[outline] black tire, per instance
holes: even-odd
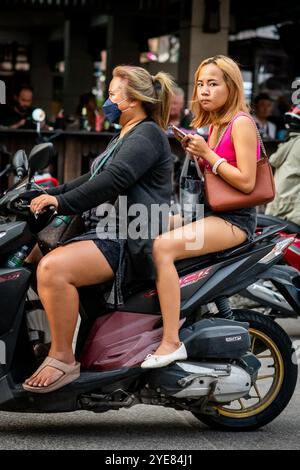
[[[241,417],[230,417],[220,414],[216,416],[197,413],[193,413],[194,416],[211,428],[224,431],[249,431],[257,429],[273,421],[285,408],[293,395],[296,386],[298,373],[298,365],[292,361],[294,350],[290,338],[278,324],[263,314],[251,310],[237,309],[233,311],[234,316],[237,321],[248,322],[251,328],[261,332],[269,338],[277,346],[283,362],[284,372],[284,376],[279,390],[273,401],[263,410],[253,416]],[[256,354],[261,354],[263,350],[259,350]]]

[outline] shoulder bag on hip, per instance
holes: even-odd
[[[272,201],[275,196],[275,187],[272,169],[267,156],[265,148],[258,130],[253,120],[255,126],[262,153],[262,157],[257,161],[256,178],[255,186],[251,193],[246,194],[232,186],[219,176],[214,174],[210,169],[205,169],[204,175],[205,193],[207,201],[213,211],[218,212],[225,212],[243,208],[247,208],[265,204]],[[229,123],[223,134],[223,136],[230,124]]]

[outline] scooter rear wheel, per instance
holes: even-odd
[[[285,332],[275,321],[260,313],[249,310],[233,310],[235,320],[249,323],[249,330],[251,337],[251,350],[261,362],[262,366],[259,371],[257,380],[250,390],[251,399],[242,399],[234,401],[229,405],[218,405],[214,407],[218,414],[217,416],[198,413],[193,413],[199,420],[214,429],[228,431],[248,431],[257,429],[274,420],[287,406],[294,392],[297,382],[298,370],[296,354],[289,336]]]

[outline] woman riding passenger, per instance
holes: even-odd
[[[201,136],[189,134],[183,139],[182,144],[186,151],[198,159],[200,166],[210,166],[218,175],[235,188],[245,193],[249,193],[254,189],[256,178],[256,165],[260,152],[255,125],[249,114],[244,94],[242,75],[238,66],[233,60],[225,56],[218,55],[203,61],[196,70],[192,106],[194,117],[191,126],[197,128],[211,124],[208,143]],[[153,244],[153,255],[157,273],[157,287],[164,324],[162,341],[155,353],[148,356],[141,366],[145,368],[163,367],[176,360],[184,360],[187,356],[185,345],[179,341],[180,290],[179,279],[175,265],[175,261],[229,249],[253,238],[256,225],[256,208],[241,209],[228,212],[212,212],[204,198],[204,217],[182,227],[177,228],[158,237]]]
[[[173,83],[168,74],[160,73],[153,77],[141,67],[129,66],[119,66],[114,69],[109,89],[109,97],[103,107],[107,119],[113,122],[119,122],[122,127],[121,131],[109,144],[106,150],[95,161],[89,173],[33,199],[30,206],[32,212],[40,212],[47,206],[52,205],[56,207],[59,214],[79,214],[92,209],[91,219],[95,216],[95,207],[112,201],[119,215],[116,225],[120,227],[122,216],[118,196],[127,196],[126,210],[136,203],[143,204],[147,211],[147,216],[140,221],[140,229],[145,232],[151,223],[151,206],[170,203],[172,164],[172,156],[167,136],[163,130],[167,127]],[[39,393],[46,393],[57,389],[75,380],[80,375],[80,364],[76,362],[72,348],[72,342],[78,316],[79,304],[78,287],[103,283],[115,279],[117,300],[121,301],[122,293],[121,288],[124,275],[124,259],[131,268],[133,279],[156,278],[151,254],[153,238],[162,233],[159,225],[154,237],[129,237],[126,241],[117,234],[104,237],[99,234],[99,224],[81,236],[77,237],[64,246],[58,247],[40,260],[37,270],[37,283],[39,296],[48,317],[52,341],[49,355],[39,368],[23,385],[26,390]],[[125,223],[128,228],[129,215]]]

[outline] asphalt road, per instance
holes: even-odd
[[[72,413],[47,415],[0,413],[0,449],[81,449],[124,450],[184,450],[203,449],[207,450],[222,449],[300,449],[300,387],[298,383],[294,396],[286,410],[273,422],[257,431],[249,433],[230,433],[218,432],[211,430],[197,420],[189,413],[151,406],[139,405],[127,410],[112,411],[101,414],[82,411]],[[300,339],[300,320],[285,320],[282,324],[293,338]]]

